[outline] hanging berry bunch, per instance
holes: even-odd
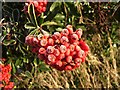
[[[47,0],[35,0],[37,1],[33,0],[27,0],[27,4],[26,2],[25,5],[24,10],[27,14],[28,10],[28,6],[32,4],[34,5],[35,11],[35,12],[37,16],[41,14],[41,13],[46,11]]]
[[[44,60],[45,63],[51,66],[56,69],[61,71],[64,70],[71,70],[76,68],[80,66],[81,62],[84,62],[89,50],[89,48],[87,44],[82,40],[81,41],[82,29],[78,29],[74,32],[72,27],[71,25],[67,25],[65,29],[64,29],[59,33],[60,32],[55,32],[54,34],[50,36],[46,35],[43,35],[41,38],[32,36],[32,35],[27,36],[25,40],[25,44],[26,43],[32,47],[32,52],[37,54],[39,59],[42,60]]]
[[[0,88],[4,88],[5,90],[9,90],[7,89],[12,90],[13,86],[14,88],[14,83],[12,82],[10,82],[10,77],[11,77],[10,73],[12,68],[11,67],[8,63],[8,65],[0,64]]]

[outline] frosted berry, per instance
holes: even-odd
[[[68,29],[63,29],[61,33],[62,36],[68,36],[69,34],[69,33]]]
[[[62,61],[57,61],[56,64],[57,66],[61,67],[62,65]]]
[[[73,33],[73,29],[72,25],[67,25],[66,27],[68,30],[70,35],[71,34]]]
[[[69,56],[70,54],[70,49],[68,48],[65,53],[66,56]]]
[[[72,34],[71,37],[71,43],[73,43],[77,41],[78,39],[79,41],[78,35],[76,34]]]
[[[54,47],[52,46],[48,46],[47,49],[47,53],[53,53],[54,51]]]
[[[72,66],[68,65],[65,67],[65,70],[72,70]]]
[[[46,52],[45,48],[41,47],[39,50],[39,54],[45,54]]]
[[[61,45],[60,47],[60,51],[61,53],[65,53],[66,51],[66,46],[65,45]]]
[[[46,39],[42,39],[40,42],[41,47],[42,46],[46,46],[47,44],[47,40]]]
[[[53,39],[57,40],[55,39],[60,39],[61,38],[61,34],[58,32],[56,32],[52,35]]]
[[[53,63],[54,61],[55,63],[56,58],[53,54],[49,54],[48,57],[48,61]]]
[[[82,40],[80,40],[79,44],[82,50],[87,51],[89,51],[89,46]]]
[[[76,45],[75,48],[76,51],[80,51],[81,50],[80,46]]]
[[[72,56],[67,56],[66,58],[66,62],[70,63],[71,61],[72,63]]]
[[[75,31],[78,36],[78,38],[81,38],[82,34],[82,30],[83,29],[79,28]]]
[[[48,45],[54,45],[54,40],[51,38],[49,38],[48,41]]]
[[[55,56],[59,56],[60,55],[60,51],[58,49],[54,49],[54,54]]]
[[[71,52],[74,51],[75,47],[75,45],[71,44],[70,44],[69,48]]]
[[[60,40],[62,44],[65,44],[70,41],[68,39],[66,36],[63,36]]]

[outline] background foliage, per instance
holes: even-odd
[[[46,88],[44,89],[51,88],[89,88],[94,87],[92,88],[106,87],[108,88],[119,87],[120,83],[120,76],[119,78],[120,70],[120,2],[99,2],[93,3],[95,2],[48,2],[47,8],[46,12],[43,13],[39,16],[37,18],[34,12],[34,7],[31,5],[29,8],[28,14],[25,14],[23,10],[25,3],[15,2],[16,3],[10,2],[2,2],[2,21],[1,19],[2,34],[1,41],[2,39],[2,57],[6,58],[5,64],[10,63],[12,67],[12,79],[15,83],[15,88]],[[61,31],[68,24],[73,25],[74,29],[81,28],[83,29],[83,34],[82,38],[87,42],[90,48],[90,51],[85,63],[81,64],[79,68],[75,70],[71,71],[64,71],[60,72],[46,65],[41,61],[37,58],[35,54],[31,53],[30,49],[25,43],[25,38],[28,34],[32,34],[37,35],[39,34],[41,29],[42,29],[52,34],[57,31]]]

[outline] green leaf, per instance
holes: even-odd
[[[35,29],[36,28],[33,23],[28,22],[23,26],[27,29]]]
[[[41,26],[50,25],[48,26],[53,25],[59,25],[55,22],[53,21],[49,22],[51,21],[47,21],[43,23],[42,22]]]
[[[55,2],[51,5],[50,10],[51,12],[58,6],[60,5],[60,2]]]
[[[35,13],[34,6],[33,4],[32,4],[28,6],[28,13],[31,21],[37,28],[38,26],[38,25]]]
[[[57,14],[55,17],[55,19],[60,20],[66,19],[65,18],[65,16],[61,14]]]
[[[16,44],[16,41],[13,39],[9,40],[5,40],[3,41],[3,45],[8,46],[8,45],[12,45]]]
[[[11,62],[12,66],[12,70],[13,74],[16,73],[16,68],[14,64],[12,63]]]
[[[20,13],[18,9],[14,9],[12,13],[12,17],[15,22],[19,21]]]
[[[29,35],[32,35],[36,33],[37,31],[38,33],[38,29],[34,29],[36,30],[31,31]]]
[[[28,78],[33,78],[32,74],[28,71],[26,71],[25,74]]]
[[[45,62],[44,64],[41,60],[39,63],[39,69],[37,70],[42,71],[47,71],[51,69],[46,65],[45,66]]]

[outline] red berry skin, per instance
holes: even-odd
[[[77,67],[79,67],[81,63],[77,63],[76,66]]]
[[[61,53],[65,53],[66,51],[67,50],[65,45],[61,45],[60,47],[60,51]]]
[[[38,54],[38,58],[41,60],[44,60],[45,58],[43,54]]]
[[[72,56],[67,56],[66,59],[67,64],[68,63],[72,62]]]
[[[72,34],[70,37],[70,43],[74,43],[78,41],[79,39],[77,34]]]
[[[68,29],[63,29],[61,33],[62,36],[68,36],[69,34],[69,33]]]
[[[70,54],[70,49],[67,49],[65,53],[66,56],[69,56]]]
[[[85,52],[82,50],[80,50],[77,54],[78,57],[81,58],[85,56]]]
[[[53,54],[49,54],[48,57],[48,61],[52,63],[54,63],[56,59],[56,58]]]
[[[70,46],[69,42],[64,44],[66,47],[67,48],[69,48],[69,44]]]
[[[41,47],[39,50],[39,54],[45,54],[46,52],[45,48]]]
[[[71,52],[74,51],[75,47],[75,45],[71,44],[70,44],[69,48]]]
[[[61,54],[56,58],[59,60],[63,59],[64,57],[65,59],[65,54]]]
[[[81,58],[75,58],[74,61],[75,63],[79,63],[83,61],[82,60]]]
[[[65,67],[65,70],[72,70],[72,66],[68,65]]]
[[[39,40],[37,38],[33,38],[33,43],[34,45],[38,45],[39,44]]]
[[[82,34],[82,30],[83,29],[79,28],[74,32],[78,35],[78,38],[81,38]]]
[[[47,40],[46,39],[42,39],[40,42],[41,47],[42,46],[46,46],[47,44]]]
[[[72,25],[68,25],[67,24],[66,29],[68,29],[70,35],[71,34],[73,33],[73,29]]]
[[[69,53],[71,54],[69,55],[73,56],[77,54],[77,52],[75,51]]]
[[[34,6],[37,7],[38,7],[38,2],[37,1],[33,1]]]
[[[54,40],[51,38],[49,38],[48,41],[48,45],[49,45],[53,46],[54,44]]]
[[[60,55],[60,51],[57,49],[55,49],[53,53],[54,53],[55,56],[59,56]]]
[[[60,67],[62,66],[62,61],[56,61],[56,65]]]
[[[63,44],[67,44],[65,43],[69,42],[68,38],[65,36],[63,36],[60,40],[60,42]]]
[[[82,40],[80,40],[79,44],[82,50],[87,51],[89,51],[89,46]]]
[[[45,12],[46,11],[46,7],[43,7],[42,10],[42,12]]]
[[[25,38],[25,43],[31,46],[32,46],[33,42],[33,40],[34,36],[30,35]]]
[[[46,53],[53,53],[55,48],[52,46],[48,46],[46,51],[48,52]]]
[[[75,48],[76,51],[80,51],[81,50],[80,46],[76,45]]]
[[[61,34],[59,32],[55,32],[52,36],[53,39],[56,40],[61,38]]]

